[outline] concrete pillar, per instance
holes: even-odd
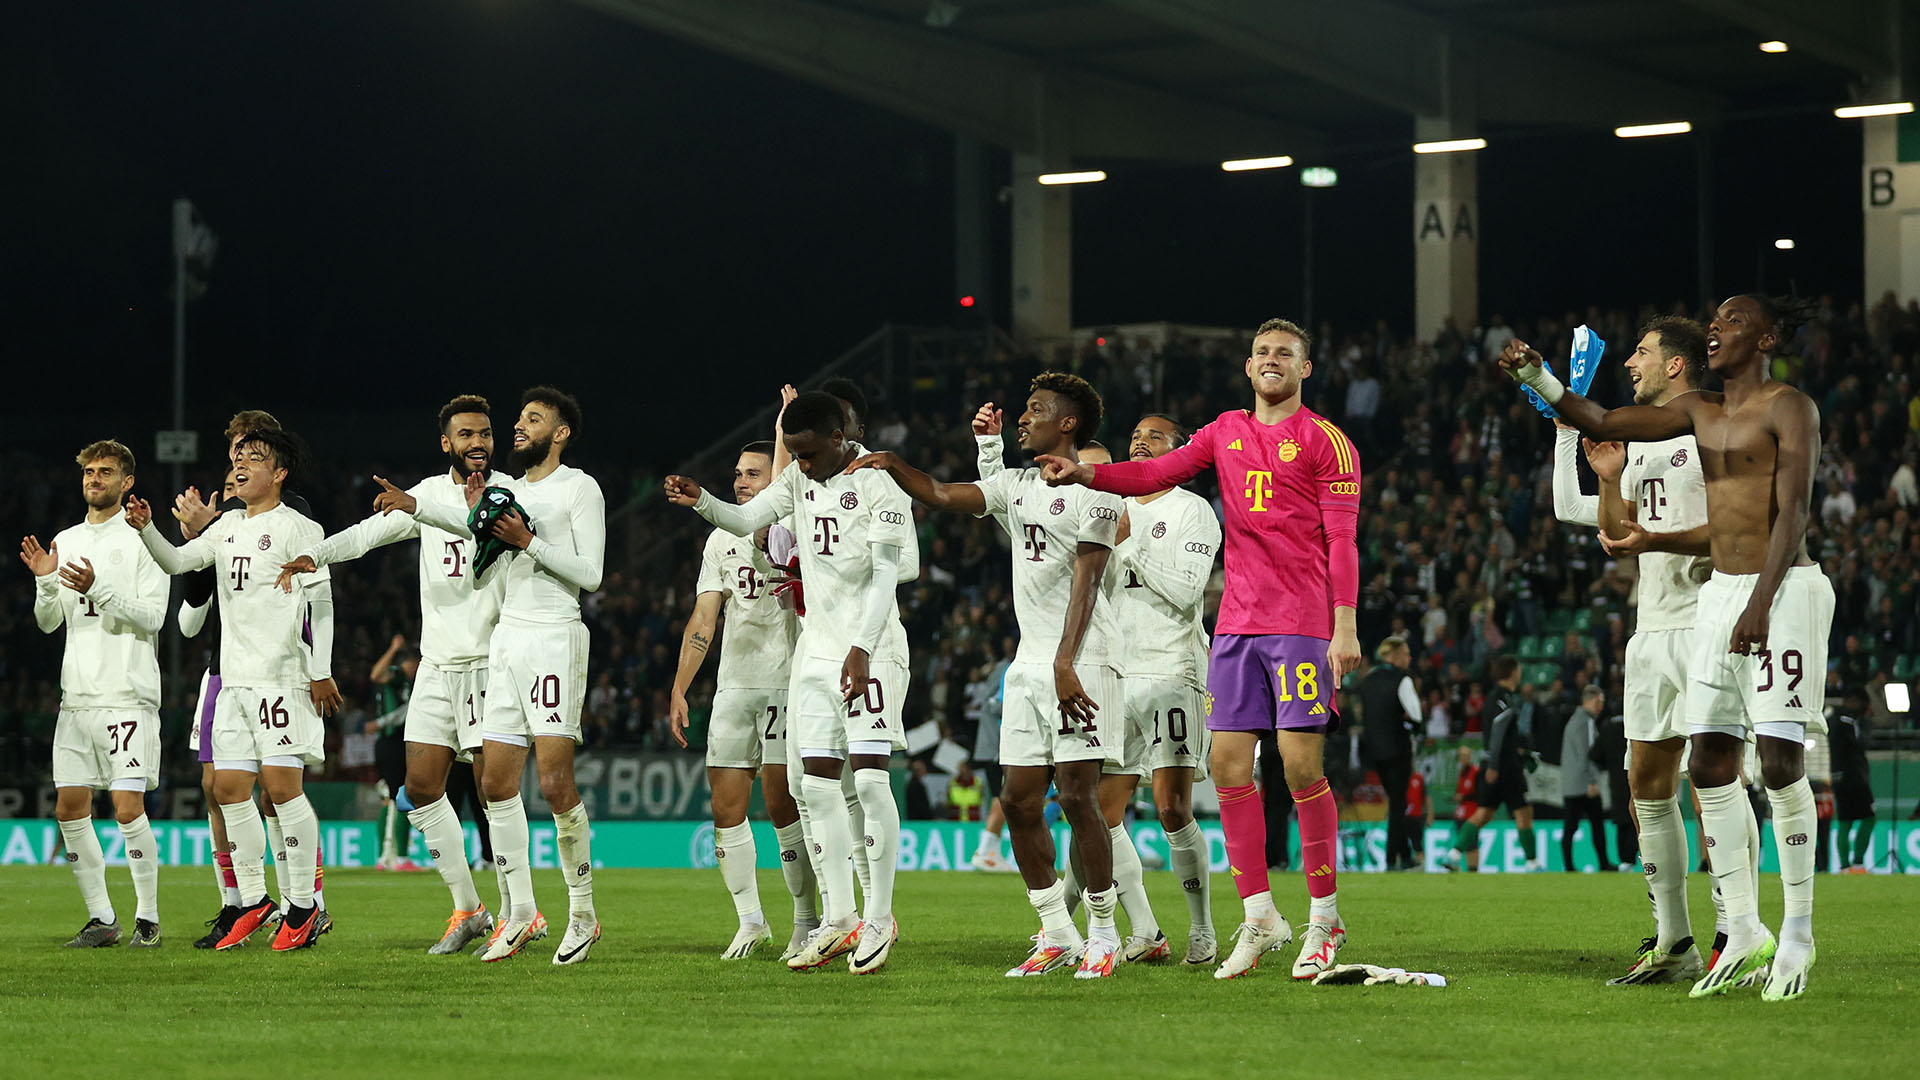
[[[1477,153],[1461,153],[1417,155],[1415,161],[1413,224],[1415,268],[1415,332],[1418,340],[1431,341],[1450,315],[1463,333],[1470,331],[1478,322],[1478,237],[1480,229],[1477,195]],[[1445,118],[1422,118],[1415,121],[1416,141],[1434,141],[1471,135]]]
[[[1891,290],[1903,304],[1920,297],[1920,113],[1902,116],[1869,118],[1858,122],[1863,126],[1862,202],[1865,264],[1864,268],[1865,300],[1869,308]]]
[[[1071,186],[1041,186],[1034,178],[1041,173],[1065,169],[1065,161],[1048,162],[1041,154],[1013,153],[1012,206],[1012,327],[1015,338],[1029,344],[1068,340],[1072,327],[1071,294],[1072,281]]]
[[[1415,155],[1413,226],[1415,270],[1415,332],[1417,340],[1432,341],[1449,315],[1463,334],[1478,325],[1478,241],[1480,226],[1477,192],[1477,151]],[[1421,143],[1479,136],[1469,63],[1453,51],[1444,34],[1434,45],[1439,52],[1443,98],[1441,115],[1415,117],[1415,141]]]

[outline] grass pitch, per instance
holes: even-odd
[[[1313,988],[1288,978],[1293,949],[1270,955],[1254,976],[1227,983],[1182,965],[1124,967],[1107,982],[1002,977],[1025,954],[1035,921],[1015,876],[902,873],[897,894],[903,936],[883,974],[854,978],[840,965],[807,975],[786,972],[772,948],[743,963],[717,960],[735,921],[717,872],[605,870],[595,876],[604,938],[586,965],[558,970],[549,963],[556,937],[501,965],[425,954],[450,909],[437,875],[329,870],[327,894],[337,927],[314,950],[276,956],[261,939],[229,955],[192,950],[214,895],[204,868],[162,870],[163,949],[60,949],[85,918],[69,872],[61,867],[0,870],[0,1015],[6,1037],[0,1074],[270,1077],[283,1075],[670,1076],[1219,1076],[1252,1069],[1264,1075],[1631,1076],[1762,1069],[1771,1076],[1895,1074],[1912,1068],[1920,961],[1920,883],[1903,877],[1822,877],[1815,902],[1821,955],[1806,998],[1767,1006],[1755,991],[1691,1002],[1684,987],[1608,989],[1650,920],[1639,875],[1452,876],[1347,874],[1340,899],[1351,934],[1341,959],[1441,972],[1448,988]],[[1187,910],[1171,874],[1150,871],[1149,892],[1179,956],[1183,951]],[[1224,937],[1236,924],[1240,905],[1224,875],[1214,879],[1216,919]],[[781,943],[788,929],[779,875],[763,871],[760,886]],[[1304,919],[1304,888],[1294,874],[1275,881],[1287,914]],[[535,876],[549,918],[564,919],[564,895],[550,874]],[[123,926],[131,933],[131,888],[123,870],[108,873]],[[1711,936],[1704,874],[1692,877],[1694,926]],[[1778,879],[1763,879],[1763,914],[1777,923]]]

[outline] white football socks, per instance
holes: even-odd
[[[1107,890],[1097,892],[1089,890],[1083,895],[1088,911],[1088,937],[1094,940],[1116,945],[1120,942],[1115,919],[1115,914],[1119,892],[1118,885],[1110,885]]]
[[[522,798],[517,794],[512,798],[487,804],[486,809],[496,861],[504,870],[507,887],[503,894],[503,902],[512,904],[507,914],[510,921],[531,922],[537,913],[529,861],[530,831]]]
[[[136,918],[158,923],[159,919],[157,907],[158,853],[148,817],[144,814],[120,826],[125,843],[126,856],[136,895]]]
[[[983,828],[973,856],[976,860],[985,858],[993,854],[998,854],[1002,841],[1002,833],[990,831]]]
[[[867,831],[865,819],[866,810],[857,788],[857,771],[848,766],[844,768],[841,783],[849,826],[850,850],[854,874],[858,882],[862,899],[871,897],[873,888],[869,853],[862,841]]]
[[[1276,922],[1279,916],[1271,891],[1267,890],[1243,898],[1243,905],[1246,921],[1258,923],[1269,926]]]
[[[267,852],[270,857],[282,912],[284,914],[290,895],[288,884],[289,865],[287,861],[284,830],[277,816],[262,814],[268,840]]]
[[[868,871],[862,883],[865,903],[864,919],[880,925],[891,921],[901,828],[899,810],[895,801],[888,769],[861,769],[855,771],[856,801],[864,811],[864,834],[856,834],[856,849],[865,852]]]
[[[267,846],[267,836],[257,804],[249,797],[235,803],[223,803],[220,808],[224,817],[236,881],[243,908],[259,904],[267,895],[265,862]]]
[[[732,897],[740,923],[744,925],[765,923],[760,901],[755,870],[756,850],[750,823],[743,822],[738,825],[716,828],[716,854],[723,881]]]
[[[475,911],[481,904],[466,857],[465,834],[458,817],[447,797],[443,793],[437,800],[408,812],[408,820],[425,838],[429,857],[450,892],[455,911]]]
[[[1064,880],[1057,879],[1052,885],[1040,890],[1029,889],[1027,894],[1040,919],[1043,933],[1055,944],[1077,942],[1080,936],[1067,909],[1066,901],[1068,890]]]
[[[1144,887],[1144,867],[1125,824],[1109,829],[1112,852],[1112,869],[1114,888],[1118,890],[1119,902],[1128,917],[1132,935],[1149,939],[1157,938],[1161,932]]]
[[[1697,788],[1703,828],[1712,854],[1712,874],[1726,909],[1728,922],[1729,951],[1742,951],[1764,931],[1759,919],[1748,844],[1749,833],[1756,828],[1744,786],[1737,782],[1720,786]]]
[[[288,878],[284,885],[283,898],[292,906],[306,907],[314,906],[314,888],[321,836],[317,816],[304,792],[285,804],[276,804],[284,840],[284,852]]]
[[[578,803],[566,812],[553,815],[556,826],[556,838],[561,872],[568,888],[570,921],[581,924],[594,922],[596,918],[593,900],[590,825],[583,803]]]
[[[1677,795],[1662,799],[1634,799],[1644,873],[1652,899],[1658,945],[1665,950],[1691,934],[1686,891],[1686,874],[1689,855],[1685,827]]]
[[[1181,884],[1188,908],[1192,928],[1212,934],[1209,855],[1205,836],[1197,821],[1190,821],[1186,826],[1167,834],[1171,867]]]
[[[812,843],[817,850],[819,861],[818,869],[824,892],[825,922],[839,924],[854,917],[854,879],[851,857],[852,842],[845,801],[840,780],[808,774],[802,780],[803,797],[809,809]]]
[[[1781,929],[1781,942],[1809,943],[1813,940],[1811,923],[1818,828],[1817,812],[1809,781],[1804,777],[1781,789],[1768,789],[1784,899],[1784,918]]]
[[[382,827],[382,844],[380,858],[381,862],[392,862],[398,860],[398,849],[395,834],[395,824],[398,811],[397,802],[390,800],[386,803]]]
[[[818,919],[814,896],[816,885],[812,862],[802,825],[798,820],[775,829],[779,846],[781,871],[792,900],[796,923]]]
[[[68,858],[90,918],[111,924],[117,920],[107,889],[104,876],[105,861],[104,853],[90,817],[58,822],[68,853]]]

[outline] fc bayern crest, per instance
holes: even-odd
[[[1066,506],[1064,498],[1057,498],[1051,503],[1050,512],[1055,515],[1059,515],[1063,513]]]
[[[262,534],[259,538],[257,543],[260,550],[265,551],[270,549],[272,541],[270,535],[266,534]]]
[[[1165,537],[1166,531],[1166,523],[1163,521],[1156,522],[1151,531],[1151,535],[1156,539]]]
[[[858,504],[858,498],[856,493],[852,491],[845,491],[840,497],[840,503],[843,508],[849,510],[855,509]]]
[[[1683,466],[1686,462],[1688,458],[1687,451],[1683,448],[1674,453],[1671,459],[1671,465],[1677,468]]]

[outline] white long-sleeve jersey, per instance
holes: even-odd
[[[798,631],[795,615],[772,594],[771,565],[751,536],[736,536],[716,528],[706,541],[695,592],[723,594],[725,617],[716,682],[716,689],[785,689]]]
[[[162,696],[157,656],[157,636],[166,619],[168,578],[118,512],[101,524],[82,522],[61,531],[52,539],[61,565],[89,561],[96,577],[86,596],[62,585],[58,571],[35,578],[34,615],[39,629],[46,634],[66,626],[60,681],[62,708],[74,709],[158,708]]]
[[[917,542],[909,498],[884,471],[867,469],[848,475],[836,475],[824,483],[808,479],[794,462],[745,505],[723,502],[704,490],[694,509],[709,522],[734,536],[747,537],[770,524],[791,519],[799,547],[807,610],[801,624],[800,649],[809,657],[840,662],[856,644],[867,649],[872,659],[907,664],[907,640],[893,597],[899,574],[909,560],[918,565]],[[885,610],[875,626],[875,590],[884,590]],[[880,555],[893,548],[892,567]],[[876,573],[884,568],[888,580],[876,582]]]
[[[290,688],[330,677],[333,618],[330,576],[326,569],[296,579],[300,585],[289,595],[275,584],[282,565],[319,543],[324,531],[312,520],[283,503],[255,515],[242,508],[226,512],[197,538],[175,547],[151,523],[138,534],[160,568],[173,575],[213,566],[218,574],[215,589],[222,624],[220,672],[226,685]]]
[[[1707,515],[1704,479],[1695,437],[1690,434],[1657,442],[1626,443],[1626,464],[1620,480],[1622,497],[1634,503],[1636,523],[1651,532],[1679,532],[1705,524]],[[1704,557],[1650,551],[1638,557],[1637,631],[1688,629],[1694,625],[1699,591],[1710,565]],[[1555,516],[1565,523],[1598,526],[1599,497],[1579,492],[1577,468],[1578,432],[1557,431],[1553,477]]]
[[[1200,691],[1206,688],[1209,640],[1204,627],[1205,590],[1224,536],[1221,525],[1208,501],[1188,490],[1176,488],[1147,503],[1133,497],[1125,500],[1130,534],[1114,548],[1103,583],[1105,601],[1112,604],[1119,629],[1116,652],[1117,666],[1126,677],[1147,676],[1182,682]]]
[[[562,464],[541,480],[507,479],[494,481],[494,485],[511,489],[536,535],[525,551],[509,550],[474,587],[491,587],[495,576],[504,575],[504,588],[499,607],[499,621],[523,625],[561,625],[580,621],[580,593],[598,590],[603,577],[606,534],[605,497],[597,482],[582,470]],[[420,501],[413,517],[446,533],[471,536],[466,525],[468,510],[463,496],[457,507]]]
[[[488,582],[475,586],[472,561],[476,541],[464,527],[455,533],[402,512],[377,513],[322,540],[306,553],[320,567],[359,558],[376,547],[418,538],[418,576],[422,621],[420,648],[422,661],[443,669],[466,668],[487,660],[489,639],[501,609],[503,585],[496,573]],[[425,478],[407,491],[420,505],[433,504],[439,512],[432,517],[466,517],[467,508],[463,486],[451,468],[447,473]],[[490,485],[506,480],[497,473],[486,478]]]

